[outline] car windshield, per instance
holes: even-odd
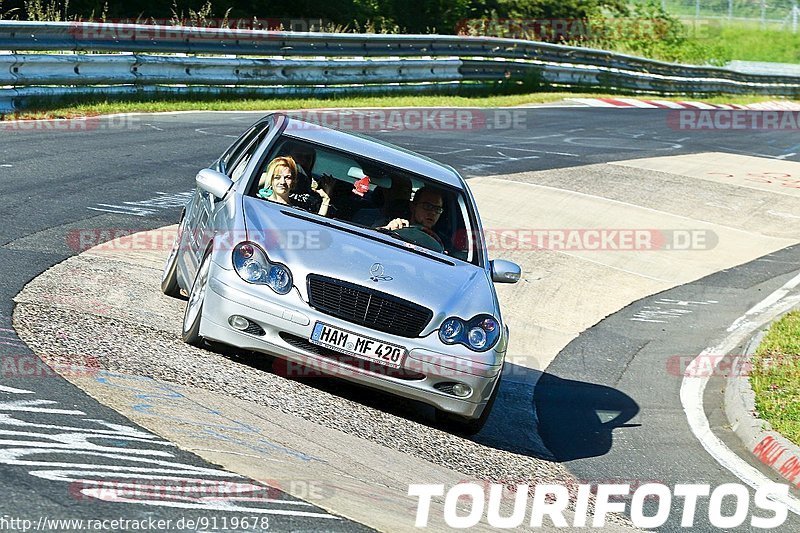
[[[462,191],[385,163],[371,160],[363,156],[282,136],[277,139],[270,152],[256,171],[248,191],[249,195],[280,203],[349,224],[368,234],[388,236],[411,245],[479,265],[480,257],[474,228],[476,217]]]

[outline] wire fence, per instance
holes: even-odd
[[[765,28],[790,30],[797,34],[800,18],[800,8],[797,0],[660,0],[663,8],[669,13],[683,19],[731,21],[732,22],[757,24]]]

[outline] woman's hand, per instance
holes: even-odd
[[[324,181],[320,180],[317,188],[314,188],[314,192],[320,196],[322,200],[318,214],[322,216],[327,216],[328,211],[330,204],[330,197],[333,185],[331,182],[330,176],[323,175]]]

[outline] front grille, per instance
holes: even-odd
[[[324,313],[376,330],[404,337],[417,337],[433,317],[432,311],[420,305],[383,293],[354,284],[322,276],[311,274],[308,278],[309,303],[314,308]]]
[[[425,375],[421,373],[408,370],[401,368],[393,368],[374,361],[364,360],[334,351],[325,348],[312,343],[306,339],[284,332],[280,332],[280,335],[283,340],[295,348],[360,369],[372,373],[404,380],[420,380],[425,379]]]

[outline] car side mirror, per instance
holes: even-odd
[[[510,261],[499,259],[490,261],[493,282],[500,283],[517,283],[521,276],[521,269],[519,265]]]
[[[205,191],[220,199],[224,197],[233,184],[233,181],[226,175],[211,169],[203,169],[196,175],[196,182],[199,187]]]

